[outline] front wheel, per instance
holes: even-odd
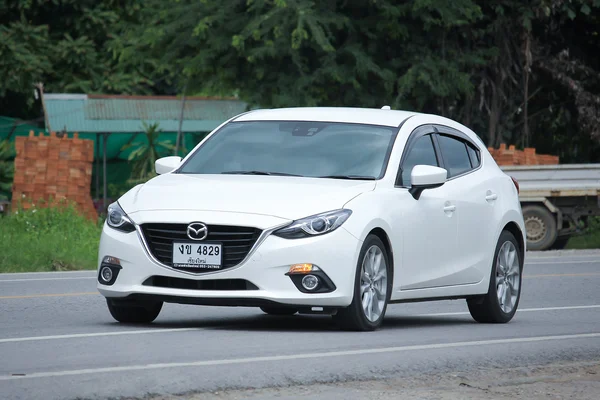
[[[485,323],[506,323],[510,321],[516,313],[520,299],[522,278],[522,271],[523,263],[520,255],[518,243],[513,234],[507,231],[503,231],[499,239],[495,252],[493,264],[491,270],[489,289],[487,294],[481,297],[468,299],[467,302],[471,316],[478,322]]]
[[[124,323],[151,323],[157,318],[162,308],[163,302],[144,302],[144,303],[136,301],[121,301],[108,298],[106,299],[109,311],[113,318],[119,322]]]
[[[381,326],[392,290],[392,280],[391,267],[388,254],[382,241],[376,235],[369,235],[364,242],[360,254],[356,270],[353,301],[348,307],[341,309],[334,315],[334,319],[343,329],[358,331],[373,331]]]

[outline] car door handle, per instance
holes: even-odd
[[[490,202],[493,201],[497,200],[498,196],[496,193],[491,193],[493,192],[489,191],[486,194],[486,201]]]
[[[456,206],[454,205],[446,205],[444,208],[444,212],[454,212],[456,210]]]

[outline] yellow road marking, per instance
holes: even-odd
[[[524,278],[543,277],[579,277],[596,276],[600,276],[600,273],[568,273],[564,274],[546,274],[528,275],[524,275]]]
[[[94,295],[98,295],[101,293],[97,292],[80,292],[76,293],[69,293],[47,294],[26,295],[8,296],[0,296],[0,299],[24,299],[28,298],[51,297],[60,297],[77,296]]]

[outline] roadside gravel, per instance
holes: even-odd
[[[356,399],[388,399],[392,398],[434,400],[506,400],[510,399],[551,400],[557,399],[598,400],[600,396],[600,360],[595,362],[555,364],[513,369],[492,368],[466,374],[426,375],[415,377],[390,378],[382,380],[340,382],[322,384],[241,390],[228,390],[223,392],[190,394],[178,396],[162,396],[148,398],[152,400],[264,400],[321,399],[335,400]]]

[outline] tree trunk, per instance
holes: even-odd
[[[532,58],[530,44],[531,46],[530,36],[529,32],[525,32],[524,55],[524,60],[525,60],[523,68],[524,79],[523,96],[523,147],[529,147],[529,139],[530,135],[529,128],[529,122],[528,120],[529,116],[528,112],[529,92],[529,83],[531,67]]]

